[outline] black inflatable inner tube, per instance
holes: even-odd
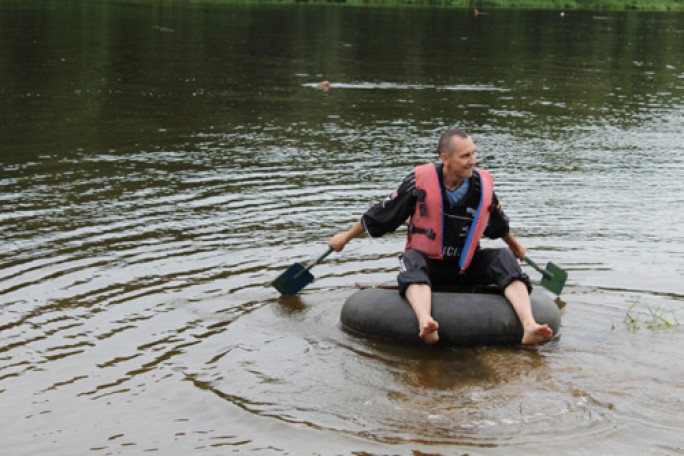
[[[520,344],[523,333],[523,329],[511,305],[502,294],[489,292],[465,292],[433,291],[432,315],[439,324],[440,344],[464,346],[507,344]],[[378,288],[365,288],[356,292],[347,299],[341,310],[341,322],[344,328],[364,335],[411,343],[424,343],[418,336],[418,323],[414,313],[407,301],[401,297],[396,289]],[[535,288],[531,295],[533,315],[539,324],[548,324],[553,330],[555,335],[559,333],[561,322],[560,310],[552,298],[542,290]]]

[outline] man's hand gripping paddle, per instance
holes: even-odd
[[[532,260],[525,255],[524,261],[543,275],[540,285],[547,289],[558,296],[560,295],[566,281],[568,275],[567,272],[551,262],[547,262],[546,269],[543,269]]]
[[[314,280],[314,276],[309,271],[311,268],[319,263],[331,253],[334,251],[330,247],[324,254],[319,257],[316,261],[305,267],[299,263],[295,263],[277,278],[273,281],[272,285],[283,295],[294,295]]]

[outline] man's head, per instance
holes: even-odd
[[[445,154],[450,157],[455,149],[454,138],[459,138],[464,140],[470,138],[468,134],[464,131],[458,128],[452,128],[441,135],[438,144],[437,150],[439,155]]]
[[[453,182],[457,183],[472,176],[472,173],[477,161],[476,156],[476,147],[471,137],[462,130],[455,128],[447,131],[440,138],[438,145],[438,150],[440,159],[444,165],[443,170],[445,178],[449,181],[448,185]]]

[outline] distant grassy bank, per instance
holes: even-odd
[[[684,0],[535,0],[489,0],[481,2],[460,1],[470,7],[476,2],[478,6],[487,7],[510,7],[552,9],[585,10],[642,10],[665,11],[672,10],[684,11]]]
[[[500,8],[541,9],[574,10],[599,10],[604,11],[611,10],[615,11],[626,10],[655,11],[684,11],[684,0],[185,0],[190,3],[196,4],[247,3],[274,3],[333,4],[365,6],[438,6],[473,9],[477,8],[481,10]],[[170,0],[181,3],[183,0]]]

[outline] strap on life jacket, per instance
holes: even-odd
[[[413,191],[413,196],[417,197],[419,213],[421,217],[425,217],[427,214],[427,208],[425,202],[425,198],[426,194],[425,190],[416,188]]]
[[[422,228],[417,227],[413,224],[409,225],[409,231],[412,233],[424,234],[425,235],[431,240],[435,239],[436,235],[436,232],[431,228],[426,228],[428,229]]]

